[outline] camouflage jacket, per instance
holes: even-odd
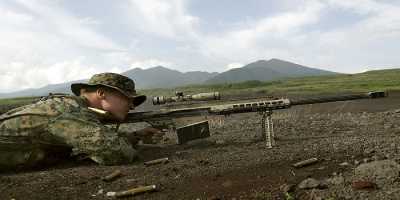
[[[63,96],[61,97],[54,97],[29,105],[14,109],[0,116],[0,165],[6,165],[10,166],[19,165],[33,165],[45,159],[53,153],[66,150],[69,150],[72,155],[86,155],[94,161],[100,164],[109,165],[125,163],[133,160],[136,154],[136,152],[128,141],[125,135],[117,132],[113,129],[101,123],[96,113],[88,109],[88,105],[86,99],[74,96]]]

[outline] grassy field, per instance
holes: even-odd
[[[158,96],[162,95],[169,96],[173,95],[175,91],[183,91],[184,93],[191,94],[203,92],[219,91],[223,95],[232,95],[244,93],[282,94],[293,95],[324,94],[331,94],[347,92],[362,92],[376,90],[400,90],[400,69],[393,69],[389,70],[380,70],[357,74],[350,75],[346,74],[326,76],[322,76],[298,78],[292,78],[283,80],[266,82],[258,81],[249,81],[240,83],[228,84],[196,85],[181,87],[170,89],[156,89],[139,91],[150,96]]]
[[[168,89],[160,89],[142,90],[138,92],[150,96],[169,96],[174,95],[175,91],[181,91],[187,94],[192,94],[206,92],[219,91],[223,95],[231,95],[255,93],[267,94],[296,95],[325,94],[330,94],[352,92],[362,92],[376,90],[400,90],[400,69],[392,69],[390,70],[383,70],[371,71],[364,73],[350,75],[344,74],[338,75],[296,78],[292,78],[283,80],[263,82],[261,81],[249,81],[240,83],[224,84],[200,85],[193,85]],[[0,99],[0,106],[16,104],[30,103],[35,98],[31,97],[19,97],[21,98],[5,99]]]

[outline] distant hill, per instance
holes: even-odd
[[[294,77],[315,76],[324,75],[328,75],[337,74],[334,72],[328,71],[312,68],[289,62],[277,59],[272,59],[267,61],[265,60],[260,60],[249,64],[243,67],[239,68],[232,69],[228,71],[219,74],[207,80],[206,83],[221,83],[240,82],[244,81],[253,80],[267,81],[280,79],[285,78]]]
[[[131,78],[135,80],[137,87],[142,89],[157,88],[165,88],[174,87],[191,84],[197,84],[202,83],[218,74],[217,72],[212,73],[206,72],[195,71],[183,73],[176,70],[172,70],[161,66],[151,68],[147,69],[143,69],[137,68],[127,71],[121,74]]]
[[[249,64],[243,67],[230,70],[222,73],[194,71],[185,73],[160,66],[153,67],[148,69],[135,68],[122,73],[122,74],[135,80],[138,89],[169,88],[193,84],[216,83],[222,83],[239,82],[251,80],[255,80],[266,81],[292,77],[314,76],[323,75],[335,74],[334,72],[326,71],[318,69],[307,67],[293,63],[277,59],[273,59],[269,60],[261,60]],[[80,82],[85,82],[88,80],[79,80],[65,83],[47,85],[40,88],[32,89],[28,89],[11,93],[0,94],[0,98],[6,98],[26,96],[44,96],[51,92],[54,93],[70,93],[70,87],[71,83]]]
[[[50,93],[71,93],[70,89],[70,85],[73,83],[80,82],[85,82],[88,80],[76,80],[78,81],[73,81],[64,83],[56,84],[52,84],[39,88],[27,89],[15,92],[9,93],[0,93],[0,98],[9,98],[18,97],[37,96],[44,96],[49,94]]]
[[[161,88],[166,88],[179,86],[191,84],[201,84],[206,80],[218,74],[217,72],[212,73],[206,72],[195,71],[183,73],[176,70],[169,69],[161,66],[151,68],[147,69],[143,69],[137,68],[121,73],[135,80],[136,87],[140,89]],[[53,84],[49,85],[39,88],[31,89],[27,89],[15,92],[9,93],[0,94],[0,98],[8,98],[26,96],[44,96],[50,93],[71,93],[70,88],[71,83],[82,82],[86,82],[89,80],[79,80],[75,81],[57,84]]]

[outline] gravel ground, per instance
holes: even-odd
[[[193,141],[185,145],[175,145],[176,137],[173,133],[168,133],[161,146],[140,146],[141,156],[134,164],[116,166],[99,166],[88,161],[66,161],[51,167],[29,171],[0,173],[0,199],[114,199],[107,196],[108,192],[121,191],[140,186],[157,185],[157,192],[141,194],[127,199],[400,199],[399,175],[396,164],[400,162],[400,111],[395,109],[400,107],[400,95],[396,94],[384,100],[367,100],[294,107],[294,108],[274,113],[273,117],[277,139],[275,148],[267,149],[264,141],[260,141],[261,135],[260,116],[256,113],[241,114],[225,117],[209,117],[211,132],[211,137],[203,140]],[[317,158],[318,162],[302,168],[293,168],[293,163],[311,158]],[[170,158],[168,163],[149,166],[145,166],[143,162],[164,157]],[[111,182],[105,182],[101,178],[119,169],[123,175]],[[200,120],[199,117],[177,121],[182,124]],[[381,162],[390,162],[389,168],[385,165],[381,166]],[[311,181],[302,182],[311,177]]]

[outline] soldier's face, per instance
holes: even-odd
[[[102,103],[103,110],[105,110],[109,112],[119,120],[124,120],[129,112],[130,108],[132,108],[132,104],[128,97],[127,97],[120,93],[116,91],[107,91],[103,98]]]

